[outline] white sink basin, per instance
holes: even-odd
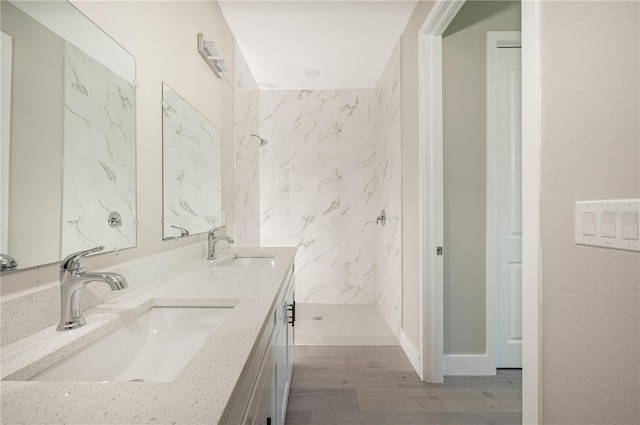
[[[221,324],[233,308],[215,307],[154,307],[138,317],[129,321],[112,333],[68,357],[32,378],[39,381],[140,381],[165,382],[173,380],[195,354],[204,344],[213,331]]]
[[[222,261],[215,266],[224,267],[273,267],[275,264],[275,257],[259,257],[241,256],[237,256]]]

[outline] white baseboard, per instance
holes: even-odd
[[[490,358],[487,354],[452,355],[444,355],[444,375],[455,376],[465,375],[472,376],[487,376],[496,375],[496,368],[494,360]]]
[[[400,331],[400,343],[403,350],[407,356],[410,362],[421,379],[423,379],[422,375],[422,371],[419,350],[410,342],[406,336],[403,331]]]

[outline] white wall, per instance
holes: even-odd
[[[640,412],[640,316],[640,261],[637,253],[578,246],[574,242],[574,201],[580,200],[640,197],[639,60],[640,7],[637,2],[558,2],[542,2],[541,42],[542,96],[541,220],[542,338],[541,355],[542,411],[544,424],[637,423]],[[408,232],[417,230],[417,183],[417,116],[418,65],[417,60],[417,32],[432,4],[419,2],[403,36],[402,55],[403,97],[403,150],[404,166],[403,209],[404,233],[403,331],[415,345],[419,341],[417,302],[418,280],[417,240]]]
[[[419,270],[420,262],[418,237],[421,226],[419,216],[419,146],[418,131],[419,97],[418,33],[435,2],[419,1],[407,24],[406,28],[401,38],[402,121],[402,148],[403,168],[402,209],[403,292],[402,299],[402,325],[403,331],[409,342],[418,347],[420,342],[419,331],[419,289],[420,281]]]
[[[444,217],[444,354],[483,354],[486,349],[486,269],[486,248],[487,232],[486,219],[487,72],[487,31],[516,31],[520,29],[520,1],[467,1],[443,34],[443,125]]]
[[[76,1],[75,5],[136,58],[137,78],[140,85],[137,91],[137,199],[139,227],[137,237],[137,247],[119,252],[103,254],[89,259],[88,268],[103,267],[204,240],[206,235],[195,236],[162,242],[162,81],[165,81],[211,121],[220,128],[222,142],[223,208],[233,211],[234,197],[233,83],[232,72],[224,74],[222,80],[217,79],[197,51],[197,33],[203,32],[207,39],[216,42],[223,57],[232,65],[233,49],[233,37],[216,2],[183,1],[179,2],[124,2]],[[28,286],[57,280],[59,264],[55,263],[2,276],[2,293],[18,290]],[[233,214],[227,214],[228,233],[235,237],[235,222]]]
[[[62,194],[63,94],[63,45],[61,39],[9,2],[2,2],[2,30],[13,37],[13,69],[21,70],[12,74],[12,126],[11,131],[10,164],[20,164],[20,166],[10,166],[9,205],[9,218],[8,253],[16,259],[19,267],[31,267],[36,264],[60,260],[60,236],[61,208],[53,209],[47,207],[53,205],[61,206]],[[12,275],[2,275],[3,288],[6,282]],[[35,235],[48,243],[36,244]],[[47,206],[46,213],[42,212],[42,206]],[[34,238],[24,237],[33,234]]]
[[[636,2],[542,2],[542,145],[541,186],[542,300],[542,367],[543,420],[545,424],[625,424],[638,423],[640,416],[640,316],[640,254],[574,245],[574,201],[640,197],[640,77],[640,4]]]

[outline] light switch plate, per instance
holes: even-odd
[[[640,199],[627,199],[623,200],[581,201],[575,203],[575,240],[576,244],[640,252],[640,242],[638,238]]]
[[[640,235],[639,234],[639,215],[637,211],[623,211],[621,216],[622,226],[622,239],[631,240],[638,240]]]

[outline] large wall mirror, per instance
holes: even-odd
[[[222,224],[220,134],[219,129],[165,83],[163,83],[163,194],[164,211],[163,216],[164,239],[172,239],[205,232]]]
[[[19,269],[55,262],[74,252],[103,244],[108,251],[136,246],[136,132],[135,59],[72,5],[65,1],[4,1],[0,2],[1,30],[0,58],[1,136],[0,178],[1,184],[1,253],[16,260]]]

